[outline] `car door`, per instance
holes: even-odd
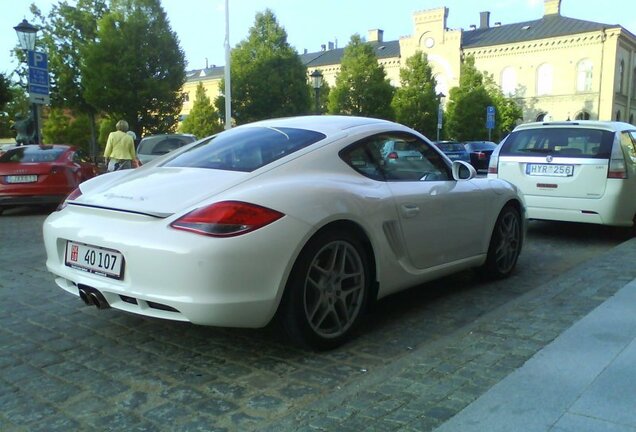
[[[456,261],[483,253],[481,242],[483,237],[484,223],[483,217],[488,203],[487,193],[470,180],[453,180],[450,168],[439,153],[428,143],[416,136],[402,132],[380,134],[369,141],[372,154],[379,154],[385,140],[403,140],[408,142],[411,148],[418,148],[421,155],[420,159],[412,158],[391,164],[378,161],[382,166],[387,184],[394,198],[404,241],[408,255],[413,265],[420,269],[424,269]]]

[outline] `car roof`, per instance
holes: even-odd
[[[577,121],[567,121],[559,122],[555,121],[551,122],[535,122],[518,125],[514,130],[519,130],[543,128],[571,127],[572,128],[590,128],[603,129],[616,132],[628,129],[636,130],[636,126],[624,122],[612,121],[582,120]]]
[[[238,127],[284,127],[313,130],[327,135],[353,128],[366,125],[393,125],[398,126],[397,124],[389,121],[375,118],[360,117],[352,116],[326,115],[320,116],[304,116],[283,118],[266,120],[244,125]]]

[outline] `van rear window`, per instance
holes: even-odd
[[[546,155],[581,158],[598,158],[609,159],[615,132],[596,129],[574,128],[562,127],[564,128],[542,128],[513,131],[506,139],[500,151],[500,156],[523,156]]]

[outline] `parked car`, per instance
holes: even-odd
[[[458,160],[470,162],[470,158],[468,152],[464,146],[460,142],[454,141],[435,141],[434,143],[451,161]]]
[[[43,225],[48,267],[61,288],[100,308],[110,307],[146,316],[217,326],[261,327],[277,316],[291,339],[318,349],[331,348],[345,342],[372,301],[408,287],[464,269],[477,268],[489,277],[506,277],[513,271],[525,236],[525,209],[522,197],[509,182],[475,178],[475,169],[461,160],[451,164],[424,136],[402,125],[378,119],[340,116],[312,116],[264,121],[240,126],[178,149],[158,161],[136,169],[108,173],[80,185]],[[410,143],[427,163],[414,167],[385,163],[380,153],[388,141]]]
[[[55,206],[62,202],[70,192],[77,188],[80,183],[97,175],[97,167],[83,151],[72,146],[64,145],[24,145],[11,148],[0,157],[0,213],[6,208],[24,205],[34,205]]]
[[[469,159],[471,164],[478,172],[485,171],[487,172],[489,164],[490,157],[497,144],[490,141],[470,141],[462,143],[469,154]]]
[[[145,137],[140,141],[137,150],[137,154],[138,158],[142,164],[147,163],[156,158],[192,142],[196,141],[196,136],[189,134],[164,134],[160,135],[153,135]]]
[[[497,148],[491,156],[488,177],[504,179],[516,185],[526,197],[529,217],[535,219],[566,221],[618,226],[633,226],[636,214],[636,127],[627,123],[603,121],[561,122],[531,123],[518,126]]]

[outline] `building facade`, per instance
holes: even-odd
[[[449,89],[459,84],[460,65],[465,56],[474,55],[476,68],[492,76],[505,94],[516,99],[523,109],[523,121],[594,119],[625,121],[634,124],[636,115],[636,37],[619,24],[603,24],[561,16],[561,0],[544,0],[544,13],[541,19],[510,24],[490,23],[490,12],[481,12],[478,26],[473,26],[468,30],[447,28],[449,10],[445,7],[414,12],[412,18],[412,34],[398,40],[384,41],[382,29],[369,30],[366,41],[371,44],[392,85],[399,86],[399,72],[409,57],[419,52],[426,53],[436,79],[438,92],[448,94]],[[344,50],[330,43],[317,52],[300,54],[309,73],[319,69],[330,86],[334,85]],[[187,115],[191,108],[197,84],[201,81],[212,99],[220,93],[219,84],[223,74],[222,66],[189,72],[184,91],[190,99],[184,103],[182,115]]]

